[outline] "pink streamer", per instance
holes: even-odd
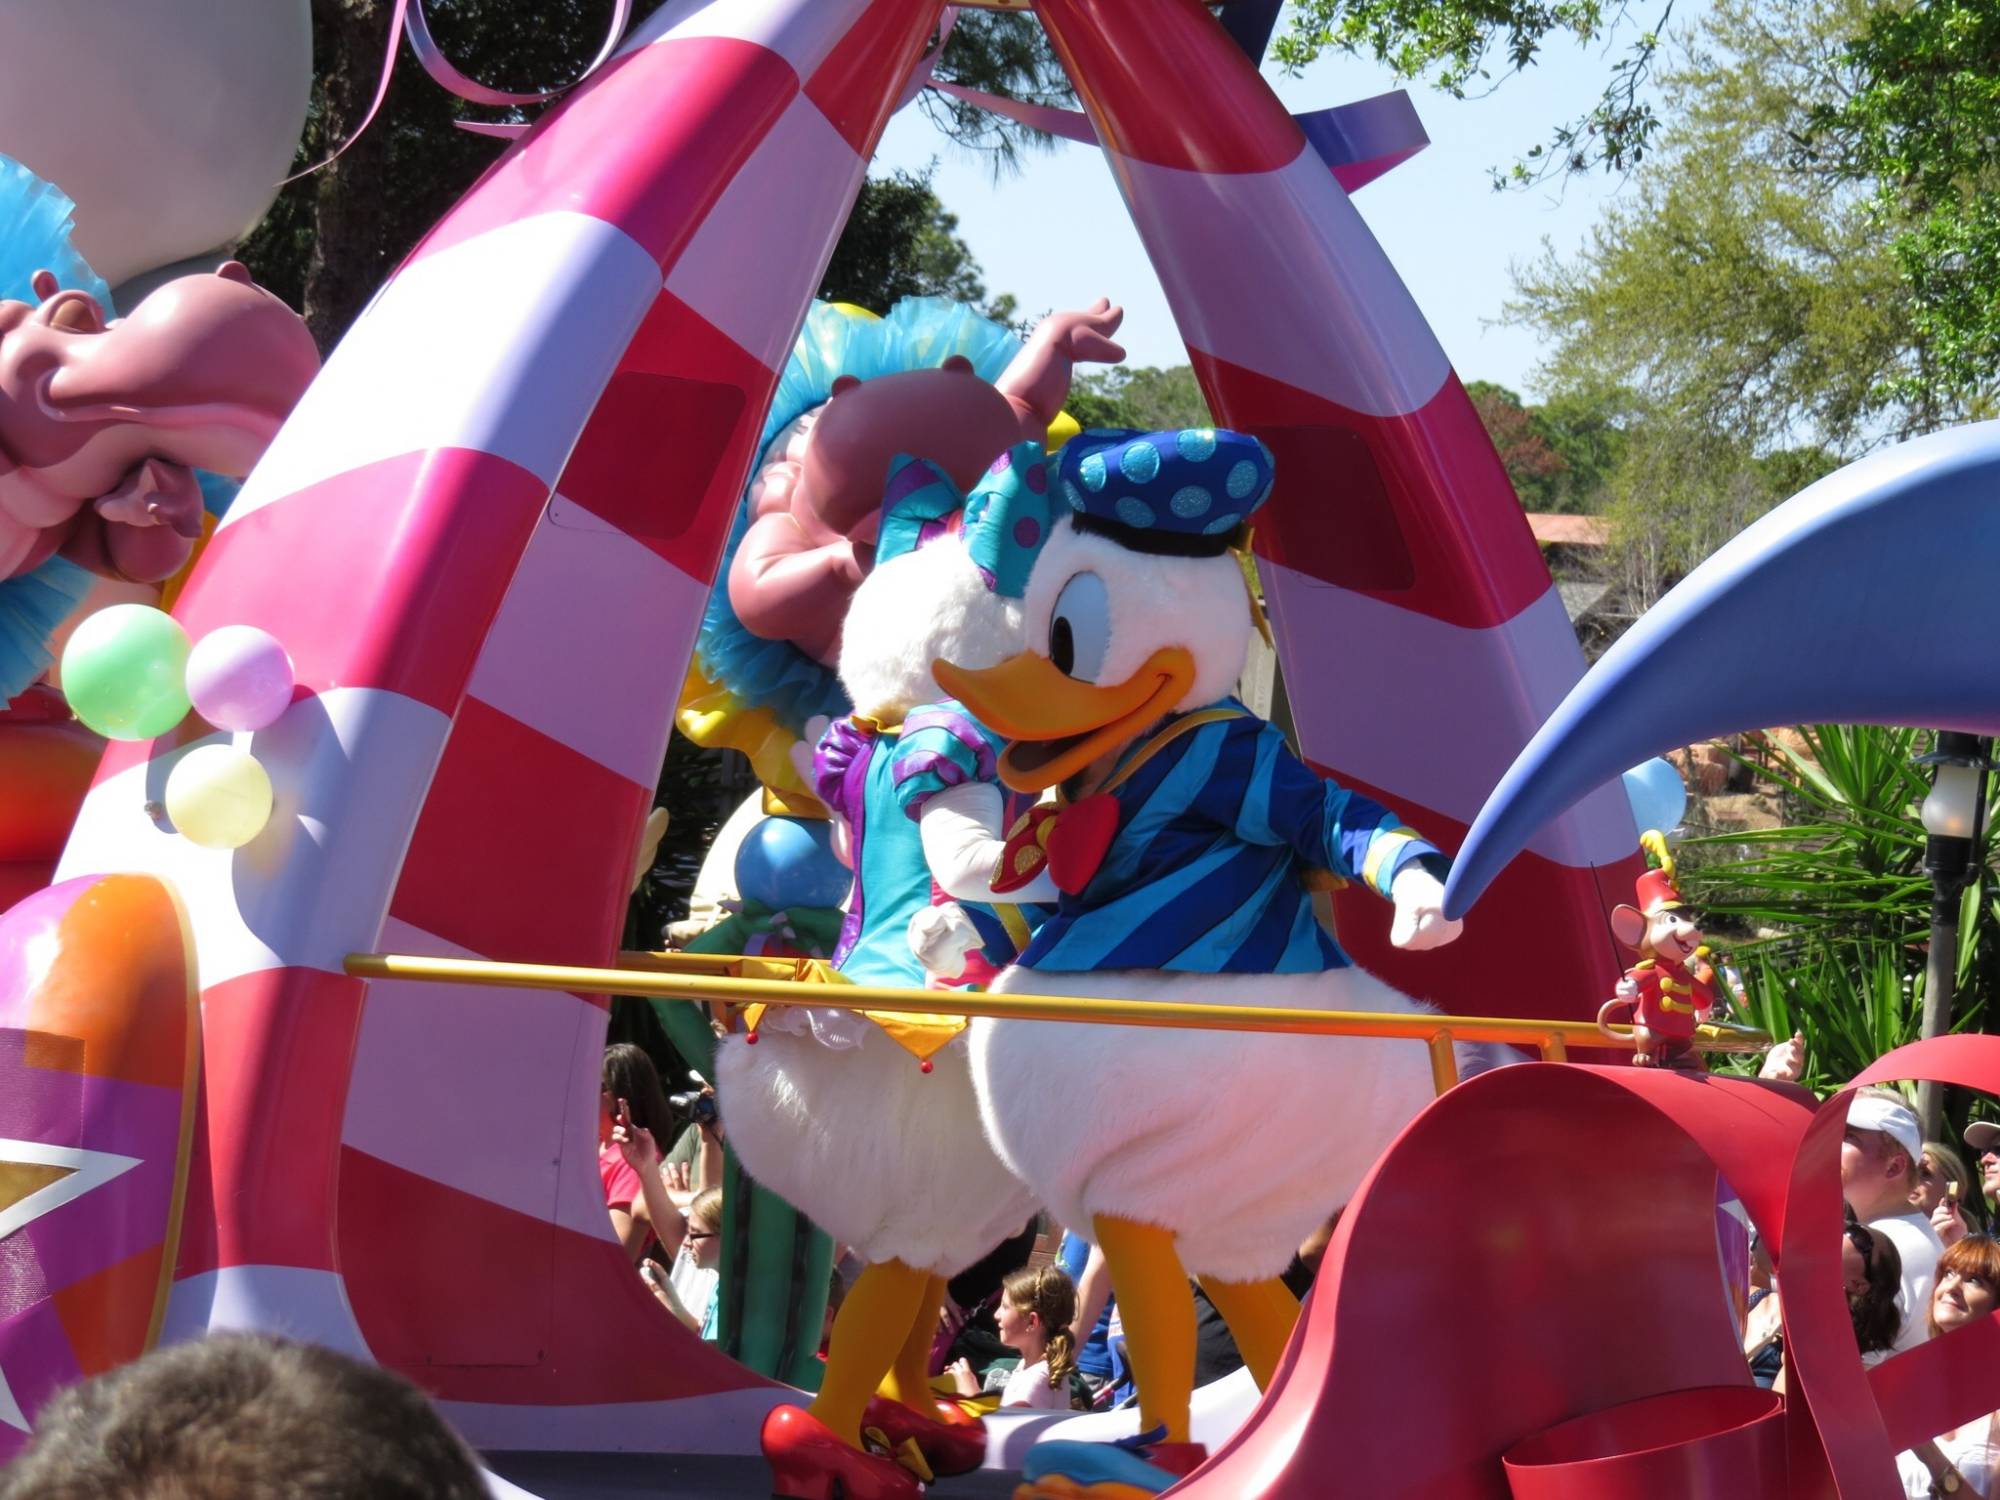
[[[630,19],[631,0],[616,0],[605,40],[594,59],[575,80],[545,91],[516,93],[493,89],[463,74],[444,56],[431,35],[420,0],[395,0],[388,30],[388,44],[374,97],[360,124],[332,154],[314,166],[283,180],[281,187],[317,172],[337,159],[365,133],[381,109],[391,83],[398,44],[405,33],[421,65],[440,86],[468,102],[499,107],[513,107],[546,102],[584,82],[614,55]],[[509,137],[519,134],[527,127],[509,123],[456,121],[458,127],[482,134]]]

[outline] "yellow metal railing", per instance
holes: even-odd
[[[1428,1043],[1435,1084],[1440,1094],[1458,1081],[1453,1042],[1493,1042],[1536,1047],[1545,1061],[1564,1061],[1570,1046],[1606,1048],[1618,1046],[1590,1021],[1329,1011],[1261,1006],[913,989],[844,985],[837,991],[798,983],[812,960],[676,953],[625,952],[618,967],[562,966],[391,954],[350,954],[344,962],[347,974],[365,978],[636,995],[739,1004],[840,1005],[875,1011],[1234,1031],[1400,1038]],[[1772,1038],[1756,1028],[1711,1022],[1699,1027],[1695,1045],[1703,1051],[1744,1052],[1768,1048]],[[1614,1028],[1621,1038],[1629,1038],[1628,1028]]]

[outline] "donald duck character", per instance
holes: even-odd
[[[718,1086],[729,1110],[731,1140],[747,1171],[869,1261],[836,1317],[823,1385],[809,1409],[784,1405],[771,1412],[761,1436],[781,1497],[892,1500],[920,1493],[911,1471],[864,1447],[864,1435],[926,1476],[976,1468],[984,1452],[983,1428],[952,1424],[929,1392],[929,1357],[946,1281],[1021,1229],[1038,1204],[996,1158],[981,1129],[960,1018],[846,1010],[832,987],[824,1007],[771,1009],[720,1047]],[[930,664],[941,655],[993,665],[1024,644],[1019,597],[1048,518],[1048,478],[1039,444],[1024,443],[1002,455],[968,500],[936,464],[900,457],[890,471],[875,568],[859,585],[844,624],[839,668],[856,713],[830,725],[819,739],[808,782],[843,827],[857,885],[834,959],[835,979],[873,986],[922,987],[926,973],[911,945],[912,924],[941,900],[933,858],[954,888],[983,895],[1004,825],[997,769],[1003,742],[937,686]]]
[[[1230,696],[1245,664],[1254,610],[1233,545],[1274,481],[1271,455],[1254,437],[1208,430],[1091,430],[1061,452],[1056,517],[1025,588],[1026,649],[995,665],[939,661],[936,679],[977,717],[1013,742],[999,759],[1000,780],[1022,793],[1057,787],[1060,801],[1010,838],[996,885],[1046,862],[1061,890],[1059,904],[994,990],[1410,1014],[1426,1008],[1353,965],[1312,912],[1311,889],[1329,879],[1359,880],[1394,903],[1393,941],[1413,950],[1450,942],[1460,929],[1441,915],[1443,855],[1385,808],[1316,775],[1290,752],[1281,733]],[[972,1078],[993,1147],[1062,1223],[1090,1227],[1108,1262],[1139,1387],[1142,1434],[1137,1447],[1043,1442],[1030,1450],[1025,1494],[1154,1493],[1205,1456],[1187,1440],[1196,1330],[1190,1272],[1221,1311],[1259,1384],[1267,1386],[1297,1319],[1298,1303],[1278,1278],[1297,1246],[1339,1206],[1434,1090],[1423,1050],[1387,1040],[978,1020],[971,1027]]]

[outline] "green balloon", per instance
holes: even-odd
[[[74,713],[86,726],[109,739],[135,741],[151,739],[171,731],[191,710],[184,677],[191,641],[180,625],[161,609],[130,602],[105,608],[83,619],[69,639],[61,659],[61,687]]]

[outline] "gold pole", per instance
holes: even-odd
[[[1429,1037],[1428,1045],[1436,1094],[1441,1095],[1457,1084],[1459,1080],[1453,1033],[1447,1030],[1439,1030]]]
[[[1567,1058],[1567,1050],[1564,1040],[1560,1035],[1551,1035],[1541,1045],[1541,1056],[1543,1061],[1552,1062],[1565,1062]]]
[[[850,985],[801,985],[796,982],[797,961],[752,959],[715,955],[643,955],[647,967],[607,968],[526,964],[394,954],[350,954],[345,961],[345,972],[362,978],[489,985],[587,993],[613,993],[784,1005],[832,1005],[876,1011],[1222,1030],[1426,1039],[1442,1026],[1458,1040],[1542,1046],[1552,1036],[1580,1046],[1604,1047],[1606,1040],[1593,1022],[1341,1012],[1255,1006],[904,989]],[[1710,1043],[1711,1050],[1749,1050],[1746,1042],[1726,1038]],[[736,978],[713,971],[747,967],[772,977]]]

